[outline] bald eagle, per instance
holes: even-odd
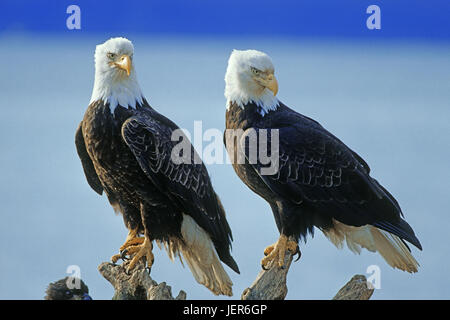
[[[230,254],[232,234],[221,203],[213,188],[206,168],[203,163],[185,162],[177,163],[171,160],[172,149],[180,141],[172,141],[172,133],[179,129],[176,124],[153,109],[144,97],[137,80],[133,59],[134,48],[131,42],[124,38],[113,38],[95,48],[95,81],[90,103],[76,132],[76,147],[89,185],[100,195],[104,192],[113,208],[123,215],[124,222],[129,231],[124,243],[120,248],[121,253],[111,257],[114,263],[125,253],[133,256],[128,268],[132,270],[141,258],[145,258],[148,268],[153,265],[154,257],[152,252],[154,240],[165,247],[172,260],[181,253],[197,281],[207,287],[215,294],[232,295],[232,282],[221,264],[219,259],[239,274],[238,266]],[[196,154],[191,144],[192,160]]]
[[[286,249],[300,254],[297,243],[318,228],[339,248],[345,242],[352,251],[358,253],[364,248],[379,252],[390,266],[409,272],[417,272],[419,264],[411,254],[405,240],[422,250],[421,244],[404,218],[398,202],[378,181],[371,177],[369,165],[358,155],[316,121],[293,110],[277,99],[278,84],[271,59],[267,54],[254,50],[234,50],[229,59],[225,79],[225,96],[227,100],[226,121],[227,132],[241,130],[241,134],[225,135],[224,140],[229,155],[233,160],[233,167],[238,176],[249,188],[267,201],[271,207],[280,235],[278,241],[264,250],[265,257],[261,261],[263,269],[272,266],[273,261],[283,267]],[[265,164],[259,159],[250,162],[251,145],[248,141],[253,135],[257,141],[256,148],[261,148],[260,134],[267,134],[266,141],[272,141],[273,134],[279,138],[270,144],[277,156],[277,170],[269,174],[261,174]],[[238,163],[239,156],[245,160]]]

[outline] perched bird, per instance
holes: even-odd
[[[227,100],[225,143],[235,171],[239,177],[247,186],[270,204],[280,235],[276,243],[266,248],[261,263],[263,268],[271,267],[273,260],[283,267],[286,249],[299,254],[298,242],[314,232],[314,227],[319,228],[339,249],[345,241],[350,250],[358,254],[363,247],[373,252],[378,251],[390,266],[409,272],[417,272],[419,264],[411,254],[405,240],[422,250],[421,244],[404,218],[399,205],[393,196],[376,180],[370,176],[370,168],[362,158],[317,122],[291,109],[277,99],[278,84],[271,59],[267,54],[254,50],[234,50],[229,59],[225,79],[225,96]],[[267,172],[267,161],[250,157],[252,146],[259,149],[254,151],[253,155],[260,155],[261,149],[266,149],[276,164],[274,172]],[[244,161],[236,161],[240,156]],[[250,140],[258,142],[251,145]]]
[[[89,295],[89,290],[86,284],[80,279],[78,279],[79,283],[79,287],[75,286],[73,289],[72,286],[68,287],[68,284],[73,282],[74,279],[70,277],[66,277],[55,282],[49,284],[46,290],[46,296],[43,298],[46,300],[93,300]]]
[[[123,215],[124,222],[129,231],[125,242],[120,248],[121,253],[111,257],[114,263],[124,254],[133,255],[128,269],[133,269],[138,261],[144,257],[149,268],[153,265],[152,240],[164,246],[172,260],[181,253],[197,281],[207,287],[215,294],[232,295],[232,282],[221,264],[219,259],[239,274],[238,266],[230,254],[232,234],[220,201],[213,188],[207,171],[203,163],[194,161],[198,156],[189,141],[191,161],[172,161],[172,150],[180,141],[172,141],[172,133],[181,131],[177,125],[153,109],[144,97],[137,81],[133,57],[134,48],[131,42],[124,38],[113,38],[95,48],[95,81],[90,104],[76,132],[76,146],[89,185],[100,195],[104,191],[114,209]]]

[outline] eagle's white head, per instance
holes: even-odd
[[[227,110],[233,101],[242,108],[248,103],[253,101],[254,103],[262,108],[265,113],[278,107],[279,102],[276,97],[278,86],[277,80],[274,75],[274,67],[271,58],[266,54],[262,52],[254,50],[233,50],[230,56],[225,77],[225,96],[227,100]]]
[[[102,44],[96,46],[95,55],[95,77],[94,86],[90,103],[100,100],[104,102],[109,102],[112,113],[118,105],[135,108],[137,103],[142,104],[143,100],[143,96],[136,77],[133,59],[134,48],[132,42],[126,38],[118,37],[107,40]]]

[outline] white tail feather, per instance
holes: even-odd
[[[327,238],[338,248],[342,248],[345,240],[349,249],[353,252],[359,254],[362,247],[372,252],[378,251],[388,264],[395,268],[412,273],[418,271],[419,264],[411,254],[406,246],[399,237],[388,232],[369,225],[357,227],[346,225],[336,220],[333,220],[334,226],[326,230],[322,230]]]
[[[163,244],[169,256],[173,261],[177,255],[181,259],[180,252],[181,252],[196,281],[210,289],[216,295],[223,295],[232,296],[232,282],[223,267],[218,257],[213,244],[209,236],[190,216],[183,214],[183,220],[181,229],[181,233],[184,241],[176,238],[171,238],[169,242]],[[161,247],[161,242],[157,244]]]

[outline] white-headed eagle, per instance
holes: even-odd
[[[172,149],[179,141],[172,141],[172,133],[179,129],[177,125],[153,109],[144,97],[137,81],[133,57],[134,48],[131,42],[124,38],[113,38],[95,48],[95,81],[91,100],[83,119],[78,128],[75,139],[77,150],[89,185],[100,195],[105,192],[113,208],[122,214],[125,224],[129,231],[125,242],[120,248],[121,253],[112,257],[114,263],[125,253],[133,256],[128,268],[134,268],[137,262],[144,257],[148,266],[152,266],[154,258],[152,251],[154,241],[165,246],[169,255],[172,259],[181,253],[197,281],[207,287],[215,294],[232,295],[232,282],[221,264],[219,259],[239,274],[238,266],[230,254],[232,235],[221,203],[213,188],[207,171],[203,163],[194,161],[196,154],[191,145],[191,162],[175,163],[172,159]]]
[[[379,252],[390,266],[409,272],[416,272],[419,265],[411,254],[405,240],[422,250],[421,245],[408,223],[402,218],[403,214],[397,201],[379,182],[370,176],[370,168],[362,158],[317,122],[291,109],[277,99],[278,84],[271,59],[267,54],[254,50],[234,50],[229,59],[225,79],[225,96],[227,100],[226,123],[227,132],[241,130],[241,134],[225,135],[224,139],[236,173],[247,186],[270,204],[280,235],[279,240],[264,251],[265,256],[261,262],[263,268],[271,266],[273,260],[280,266],[284,265],[286,249],[299,254],[298,243],[317,227],[339,248],[345,242],[352,251],[359,253],[362,248]],[[277,170],[269,174],[261,174],[266,164],[259,160],[251,161],[251,147],[261,148],[264,135],[266,150],[273,150],[277,160]],[[249,142],[252,138],[257,140],[256,145]],[[273,134],[279,139],[274,139],[277,148],[272,141]],[[259,150],[253,150],[255,155],[260,155]],[[240,157],[246,161],[237,162]]]

